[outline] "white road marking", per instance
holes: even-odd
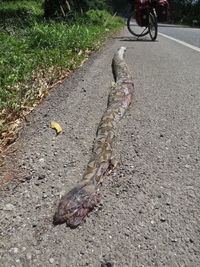
[[[179,40],[167,35],[161,33],[157,33],[160,35],[176,42],[181,44],[194,50],[198,52],[200,52],[200,48],[197,47],[187,43],[183,41]]]

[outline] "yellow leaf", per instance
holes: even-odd
[[[114,87],[116,84],[117,83],[113,82],[110,84]]]
[[[56,130],[57,134],[59,134],[62,130],[61,126],[56,122],[54,121],[51,122],[51,127]]]

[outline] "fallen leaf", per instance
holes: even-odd
[[[51,123],[51,128],[55,129],[58,135],[62,130],[61,126],[57,123],[58,122],[53,121]]]
[[[114,87],[116,84],[117,83],[113,82],[110,84]]]
[[[81,49],[78,54],[78,56],[82,55],[83,51]]]

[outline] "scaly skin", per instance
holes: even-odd
[[[60,224],[66,222],[69,227],[77,227],[83,221],[86,216],[99,202],[100,197],[98,193],[100,184],[102,183],[103,176],[108,172],[111,164],[112,156],[112,145],[114,140],[116,125],[123,117],[131,102],[134,87],[126,65],[123,59],[124,48],[120,48],[113,58],[113,70],[116,81],[116,85],[111,90],[108,100],[108,106],[102,117],[98,127],[94,144],[91,158],[83,175],[82,182],[75,187],[62,198],[58,206],[58,208],[54,216],[54,224]]]

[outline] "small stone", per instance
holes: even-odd
[[[114,267],[114,263],[112,262],[106,261],[108,262],[101,263],[101,267]]]
[[[82,250],[80,250],[80,254],[83,255],[85,254],[85,252],[82,248]]]
[[[94,241],[91,239],[85,239],[86,242],[92,243]]]
[[[49,196],[48,195],[44,193],[42,197],[44,199],[45,199]]]
[[[16,247],[12,248],[8,251],[11,253],[18,253],[19,249]]]
[[[120,194],[118,190],[116,193],[116,197],[119,197]]]
[[[26,181],[30,182],[33,177],[31,176],[33,175],[28,175],[30,176],[26,176],[25,179]]]
[[[11,211],[15,208],[14,205],[13,205],[9,203],[5,205],[3,209],[3,210],[7,211]]]
[[[49,261],[52,265],[54,262],[54,258],[50,258]]]
[[[38,176],[38,180],[46,179],[45,178],[45,174],[41,174]]]
[[[66,192],[64,190],[62,191],[61,191],[57,193],[55,193],[56,196],[60,196],[60,197],[64,196]]]
[[[30,260],[32,259],[32,255],[29,251],[26,255],[26,257],[29,261]]]
[[[32,227],[35,227],[33,228],[37,227],[37,222],[33,222],[32,225]]]
[[[167,220],[163,217],[161,217],[160,220],[161,222],[165,222]]]

